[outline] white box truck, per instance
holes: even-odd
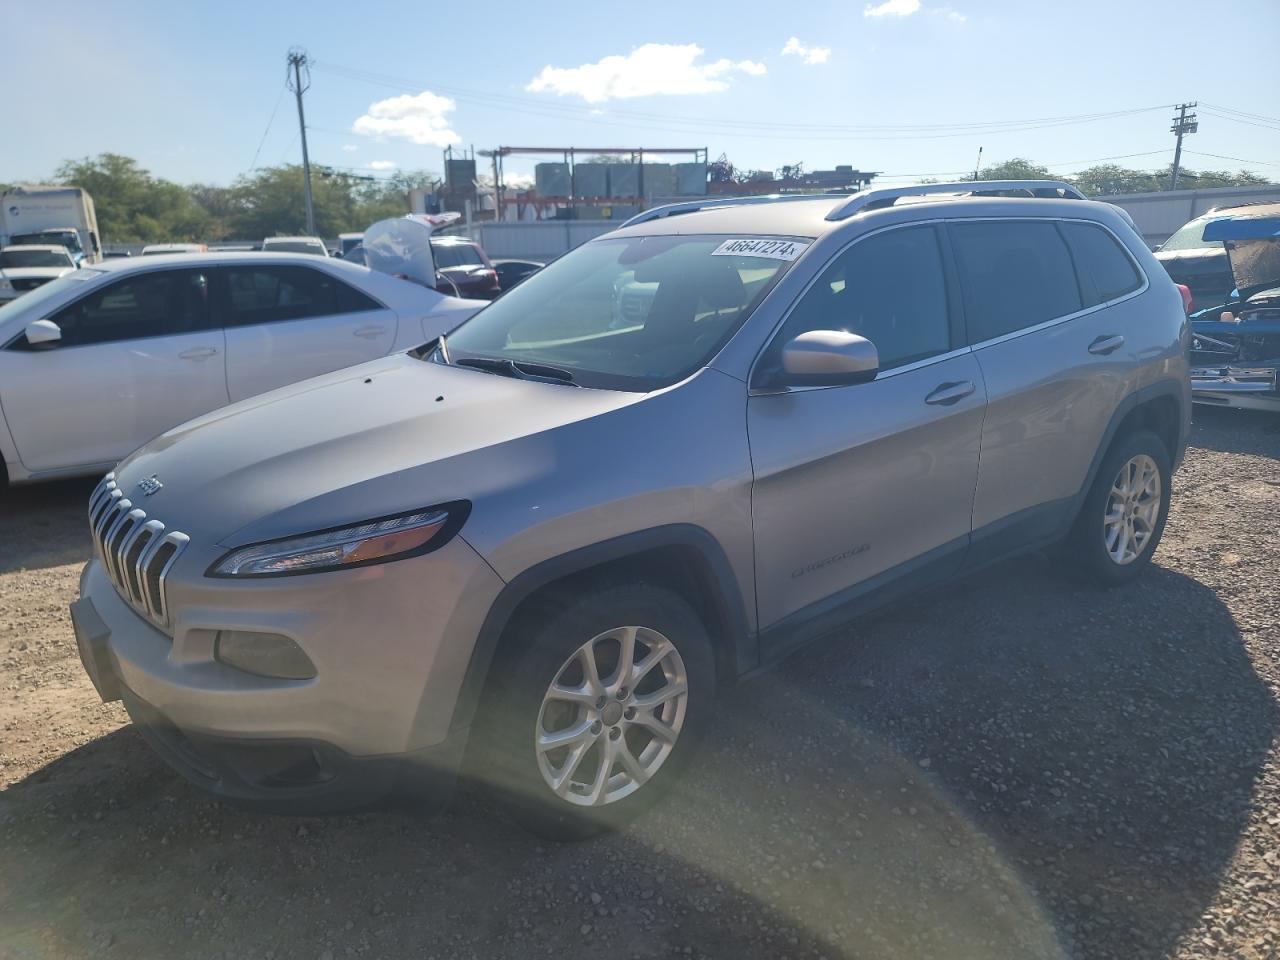
[[[46,186],[19,186],[0,193],[0,246],[60,244],[66,248],[78,265],[97,263],[103,258],[93,199],[86,191],[78,187]]]

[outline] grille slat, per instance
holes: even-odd
[[[165,578],[190,538],[181,532],[168,530],[163,522],[148,518],[147,512],[124,497],[116,482],[114,473],[108,473],[90,497],[88,515],[94,545],[108,578],[122,598],[159,627],[166,629],[170,626],[165,590]]]

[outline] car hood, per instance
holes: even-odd
[[[163,486],[141,503],[150,515],[202,542],[230,546],[355,522],[448,501],[469,499],[491,482],[508,482],[520,458],[496,458],[509,465],[501,478],[490,476],[495,458],[474,455],[628,405],[644,395],[521,380],[397,355],[290,386],[225,408],[168,431],[129,456],[116,470],[123,494],[136,500],[139,480],[155,476]]]
[[[1160,262],[1165,263],[1178,262],[1192,260],[1215,260],[1222,261],[1225,267],[1226,252],[1222,247],[1199,247],[1165,251],[1157,251],[1154,255]]]
[[[1223,240],[1225,244],[1233,278],[1241,298],[1246,300],[1258,293],[1280,284],[1280,216],[1258,213],[1231,217],[1206,225],[1204,239]]]

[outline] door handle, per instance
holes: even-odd
[[[382,335],[385,331],[385,327],[378,325],[368,325],[357,328],[352,335],[367,339],[372,339]]]
[[[204,360],[217,354],[217,350],[209,347],[199,347],[190,349],[179,354],[179,358],[186,360]]]
[[[976,386],[970,381],[943,383],[936,388],[925,398],[925,402],[932,405],[952,405],[975,392]]]
[[[1121,347],[1125,341],[1123,336],[1119,335],[1104,335],[1096,338],[1090,345],[1088,349],[1090,353],[1098,355],[1108,355]]]

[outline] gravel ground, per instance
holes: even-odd
[[[91,483],[63,484],[0,494],[0,958],[99,957],[345,958],[636,957],[1019,958],[1280,957],[1280,775],[1276,699],[1280,676],[1280,421],[1207,409],[1198,419],[1157,563],[1136,589],[1108,592],[1063,582],[1044,557],[1012,562],[880,614],[726,694],[713,744],[677,794],[625,834],[575,845],[548,845],[496,819],[471,796],[435,820],[392,809],[319,820],[252,815],[210,800],[170,774],[142,743],[118,705],[98,704],[76,658],[66,609],[88,549],[81,511]]]

